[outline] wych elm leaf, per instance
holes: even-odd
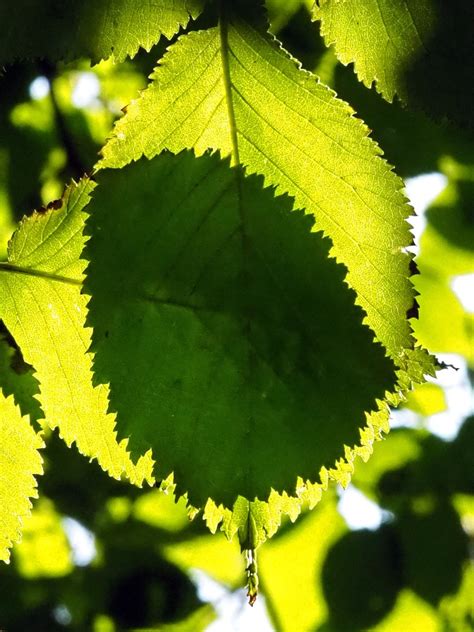
[[[190,504],[202,508],[208,499],[231,509],[240,496],[244,515],[249,515],[248,502],[266,501],[274,490],[295,495],[298,479],[314,481],[346,455],[345,446],[359,445],[367,414],[378,409],[386,390],[393,389],[396,379],[394,365],[363,320],[363,310],[354,304],[355,294],[345,283],[346,268],[329,257],[330,240],[313,231],[313,218],[292,210],[292,201],[262,187],[262,177],[245,177],[241,167],[229,168],[229,162],[209,154],[196,159],[191,151],[176,156],[166,153],[150,161],[143,159],[122,169],[101,171],[88,208],[86,256],[89,262],[84,290],[91,295],[88,321],[93,327],[94,372],[97,382],[110,383],[110,407],[117,412],[118,435],[129,438],[131,451],[141,455],[152,446],[158,479],[173,473],[178,493],[187,492]],[[263,529],[255,525],[255,532],[239,534],[250,542],[258,540]]]

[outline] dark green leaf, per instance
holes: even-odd
[[[143,453],[152,445],[161,479],[173,471],[180,492],[188,491],[190,502],[201,507],[209,497],[230,507],[239,495],[267,500],[272,488],[295,493],[297,476],[314,481],[322,467],[330,467],[345,454],[344,446],[359,443],[366,412],[377,409],[376,400],[394,385],[393,366],[362,321],[364,312],[354,304],[355,293],[344,284],[345,269],[329,257],[330,241],[311,231],[313,219],[292,210],[291,199],[275,196],[254,176],[247,178],[214,155],[196,159],[190,152],[174,156],[166,153],[150,162],[144,159],[121,170],[100,172],[86,229],[92,236],[85,249],[89,264],[85,289],[91,294],[89,322],[94,326],[95,373],[98,381],[111,383],[111,407],[118,412],[119,435],[131,437],[131,448]]]
[[[343,632],[365,630],[371,628],[385,616],[393,607],[402,584],[402,579],[396,538],[392,528],[386,526],[376,531],[363,530],[350,532],[337,541],[327,555],[322,571],[322,584],[325,597],[329,606],[331,630]]]

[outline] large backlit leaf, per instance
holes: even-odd
[[[472,77],[474,73],[474,38],[471,30],[474,20],[474,4],[469,0],[365,0],[321,0],[314,4],[314,16],[321,21],[323,34],[327,44],[334,44],[338,58],[345,64],[353,62],[358,77],[368,86],[375,82],[377,90],[391,102],[396,94],[407,104],[420,107],[437,116],[446,116],[465,124],[472,120],[472,106],[474,95]]]
[[[27,417],[22,416],[12,397],[6,398],[0,390],[0,560],[8,562],[10,557],[10,548],[14,542],[20,539],[20,531],[23,519],[29,515],[31,506],[30,498],[37,496],[35,476],[43,473],[41,456],[37,450],[43,446],[43,441],[35,432],[31,426]]]
[[[191,146],[200,155],[208,148],[219,149],[222,155],[232,155],[234,163],[241,162],[249,173],[263,173],[266,183],[276,186],[279,193],[286,192],[295,198],[297,208],[304,208],[316,218],[316,225],[330,237],[333,243],[332,254],[349,269],[347,281],[357,293],[357,301],[367,313],[367,322],[394,358],[412,344],[405,315],[411,304],[411,290],[408,278],[408,258],[402,251],[412,240],[405,220],[409,209],[400,190],[402,183],[380,157],[380,149],[368,136],[368,130],[347,104],[339,100],[311,74],[302,70],[272,38],[232,15],[221,15],[218,27],[180,37],[154,72],[151,85],[137,101],[133,102],[115,128],[115,134],[103,151],[102,167],[119,167],[144,155],[150,158],[167,148],[175,152]]]
[[[107,414],[108,392],[105,386],[92,387],[91,356],[86,353],[90,345],[90,330],[84,327],[87,299],[80,292],[84,264],[79,258],[85,240],[82,234],[84,219],[82,208],[87,202],[93,185],[85,179],[78,185],[73,185],[67,189],[64,198],[44,212],[37,212],[23,221],[10,242],[8,262],[0,266],[0,317],[19,346],[26,362],[33,366],[40,388],[38,397],[47,422],[52,427],[58,427],[62,436],[68,445],[75,441],[81,453],[94,458],[113,476],[118,477],[125,471],[135,481],[139,483],[146,478],[150,463],[146,458],[136,467],[132,465],[124,444],[117,444],[114,429],[114,415]]]
[[[313,219],[293,209],[289,197],[276,197],[256,176],[244,177],[240,167],[232,168],[215,155],[197,158],[190,151],[176,156],[166,153],[150,161],[144,159],[121,170],[101,171],[88,211],[87,232],[92,235],[85,252],[89,262],[85,290],[91,294],[89,321],[93,326],[94,371],[99,382],[110,383],[110,399],[121,436],[130,437],[131,450],[141,454],[152,446],[159,479],[173,472],[179,493],[187,492],[190,503],[201,508],[209,498],[234,510],[241,540],[255,540],[252,529],[260,533],[273,517],[263,502],[250,508],[255,526],[247,525],[250,501],[268,499],[272,489],[295,495],[298,478],[313,481],[347,454],[345,447],[359,444],[367,413],[377,410],[386,390],[395,386],[394,366],[363,322],[363,311],[354,304],[355,293],[344,284],[345,268],[328,257],[330,241],[311,231]]]
[[[95,62],[112,55],[119,61],[136,54],[140,47],[149,50],[163,35],[168,38],[172,36],[193,17],[198,17],[205,0],[156,0],[141,3],[134,0],[84,0],[80,2],[73,0],[44,0],[40,2],[33,0],[8,0],[0,3],[0,22],[2,26],[2,36],[0,40],[0,64],[8,63],[19,58],[45,58],[53,60],[89,57]]]

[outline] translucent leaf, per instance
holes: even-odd
[[[197,17],[202,9],[205,0],[156,0],[152,2],[138,3],[134,0],[63,0],[59,2],[52,0],[17,0],[16,2],[6,1],[0,4],[0,22],[2,26],[2,37],[0,41],[0,64],[5,64],[19,58],[46,58],[52,61],[82,57],[90,57],[94,63],[113,54],[118,62],[128,56],[134,56],[141,47],[149,50],[163,36],[170,38],[193,17]]]
[[[367,323],[394,357],[411,344],[406,312],[410,308],[412,292],[408,278],[408,257],[402,251],[412,240],[405,219],[410,211],[401,192],[402,183],[380,157],[380,149],[368,136],[368,129],[353,116],[354,112],[311,74],[300,69],[270,36],[232,16],[222,15],[218,27],[182,36],[169,50],[153,74],[150,87],[128,107],[126,114],[118,123],[113,137],[103,150],[102,167],[120,167],[144,155],[151,158],[166,148],[176,152],[191,146],[199,155],[211,147],[243,164],[249,173],[263,173],[265,182],[294,197],[296,208],[303,208],[316,218],[316,223],[333,241],[331,253],[349,269],[347,280],[357,294],[357,301],[367,313]]]
[[[13,543],[19,540],[23,519],[30,514],[31,503],[30,499],[37,496],[35,475],[43,474],[42,459],[38,451],[43,445],[43,441],[35,432],[31,426],[27,417],[22,416],[12,397],[6,398],[0,390],[0,505],[1,509],[0,520],[0,560],[8,562],[10,557],[10,549]]]
[[[79,258],[85,240],[82,234],[84,218],[82,208],[87,202],[93,185],[87,179],[67,189],[62,201],[55,202],[45,212],[38,212],[24,219],[10,242],[8,262],[0,265],[0,317],[19,346],[26,362],[33,366],[40,386],[39,400],[47,422],[53,428],[58,427],[61,435],[68,445],[75,441],[81,453],[96,459],[112,475],[119,478],[124,471],[138,484],[149,476],[151,462],[146,457],[135,467],[131,463],[124,444],[119,445],[115,439],[114,416],[108,413],[108,390],[105,386],[92,387],[91,356],[86,353],[90,345],[90,330],[84,327],[87,299],[80,292],[84,264]]]
[[[422,108],[436,116],[446,116],[465,125],[472,121],[474,39],[471,34],[474,21],[474,7],[471,2],[463,0],[396,0],[321,0],[314,4],[314,18],[321,20],[322,33],[328,45],[334,44],[338,58],[344,64],[354,63],[355,70],[360,80],[368,87],[374,82],[378,91],[390,102],[397,94],[402,101],[410,105]]]
[[[88,211],[86,257],[91,261],[87,269],[86,291],[91,294],[89,320],[93,327],[94,373],[98,382],[109,383],[111,408],[116,411],[119,436],[130,437],[130,447],[137,455],[153,447],[157,479],[165,479],[172,471],[179,493],[187,492],[190,504],[202,508],[210,497],[215,506],[206,506],[205,518],[214,529],[222,518],[227,535],[238,534],[244,548],[253,548],[278,529],[282,511],[296,517],[299,505],[280,492],[314,496],[298,478],[327,484],[328,470],[338,461],[342,481],[352,471],[350,446],[373,442],[376,417],[367,424],[366,413],[377,411],[387,389],[393,388],[396,379],[394,366],[363,322],[363,311],[354,304],[355,293],[344,284],[345,268],[328,257],[330,241],[312,230],[313,219],[293,210],[290,198],[276,197],[256,176],[244,177],[240,167],[231,169],[215,155],[196,159],[190,151],[176,156],[166,153],[150,161],[144,159],[123,169],[101,171]],[[222,504],[234,512],[225,515],[216,505]]]

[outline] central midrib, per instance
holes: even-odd
[[[230,73],[228,35],[228,18],[226,5],[226,0],[220,0],[219,5],[219,23],[220,45],[220,51],[223,74],[223,78],[229,123],[232,150],[231,155],[232,159],[231,163],[234,167],[240,165],[240,160],[238,143],[237,128],[235,113],[232,95],[232,82]]]
[[[244,207],[242,191],[242,180],[245,175],[240,161],[237,126],[233,97],[233,87],[230,69],[229,56],[228,28],[229,18],[228,0],[219,0],[219,22],[220,50],[223,78],[231,141],[231,165],[235,172],[238,213],[240,221],[240,225],[242,252],[242,281],[247,287],[250,285],[252,272],[249,267],[251,259],[250,254],[252,247],[251,241],[247,233],[246,215]],[[255,311],[255,306],[247,304],[243,314],[243,333],[250,343],[253,316]],[[250,378],[256,362],[252,344],[247,346],[247,364]],[[246,425],[248,430],[248,443],[253,443],[252,425],[254,421],[252,417],[247,416],[243,421],[242,425]],[[252,477],[251,468],[248,468],[244,475],[246,482]]]

